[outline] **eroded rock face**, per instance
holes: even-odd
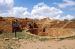
[[[12,19],[8,18],[1,18],[0,21],[0,31],[3,32],[12,32]]]
[[[0,33],[1,31],[4,32],[12,32],[13,30],[13,25],[12,27],[13,21],[17,20],[16,24],[17,22],[19,24],[19,28],[22,30],[27,30],[33,34],[44,36],[64,36],[62,35],[72,34],[72,29],[74,29],[75,27],[75,21],[63,21],[55,20],[51,20],[47,18],[39,20],[34,19],[36,20],[25,18],[27,19],[13,18],[9,18],[11,17],[7,18],[9,17],[3,18],[1,16],[0,21]],[[70,31],[70,29],[71,29],[71,30]]]
[[[54,20],[56,21],[52,20],[44,19],[43,20],[39,20],[34,22],[31,26],[33,26],[33,27],[29,29],[32,34],[34,34],[44,36],[55,36],[53,37],[60,36],[65,36],[73,34],[72,31],[73,28],[75,28],[75,24],[74,21],[62,21]],[[37,27],[35,27],[34,23],[35,23]]]

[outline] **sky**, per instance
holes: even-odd
[[[39,19],[48,18],[53,19],[57,19],[62,20],[66,19],[70,20],[75,18],[75,0],[0,0],[0,16],[5,17],[11,17],[22,18],[26,18]]]

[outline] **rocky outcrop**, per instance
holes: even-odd
[[[12,20],[14,19],[8,18],[0,18],[0,31],[3,32],[12,32]]]
[[[17,23],[16,27],[18,24],[18,27],[22,30],[28,30],[30,33],[43,36],[58,36],[67,35],[72,33],[72,31],[68,29],[72,29],[75,28],[75,21],[65,21],[55,20],[51,20],[47,18],[39,20],[35,19],[34,20],[32,19],[27,18],[23,19],[19,18],[7,17],[0,17],[0,32],[13,32],[13,28],[14,26],[11,25],[13,25],[13,21],[17,20],[16,23]],[[16,28],[14,28],[14,29],[15,29]],[[18,29],[17,28],[17,30],[18,30]]]

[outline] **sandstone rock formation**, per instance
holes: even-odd
[[[13,28],[12,23],[13,25],[13,21],[17,20],[16,24],[17,23],[18,23],[21,30],[27,30],[33,34],[45,36],[58,36],[56,37],[60,36],[73,34],[72,33],[72,29],[75,29],[75,21],[65,21],[55,20],[51,20],[47,18],[41,19],[42,20],[33,19],[35,20],[27,18],[23,19],[19,18],[7,17],[0,17],[0,32],[13,32]]]
[[[14,19],[8,18],[0,18],[0,31],[3,32],[12,32],[12,20]]]

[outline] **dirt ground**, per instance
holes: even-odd
[[[16,36],[20,36],[17,38],[16,39],[14,38],[13,37],[8,39],[8,37],[3,39],[1,36],[0,43],[0,49],[75,49],[75,36],[73,37],[62,39],[61,40],[57,39],[49,39],[49,40],[45,38],[39,38],[30,34],[25,34],[27,33],[23,34],[25,33],[22,34],[23,33],[21,33]],[[22,37],[23,35],[25,38]],[[19,39],[18,40],[19,37],[21,38]],[[12,33],[11,35],[13,35]],[[3,34],[3,36],[4,36],[4,35]],[[6,36],[5,35],[5,37],[6,37]],[[41,40],[38,40],[39,39]]]
[[[75,39],[73,40],[67,40],[57,41],[53,40],[47,41],[34,41],[36,42],[30,41],[20,40],[19,42],[20,46],[19,49],[75,49]]]
[[[75,39],[71,39],[69,40],[67,39],[59,41],[60,40],[55,40],[41,41],[37,41],[39,40],[35,41],[22,39],[19,40],[0,40],[0,49],[75,49]]]

